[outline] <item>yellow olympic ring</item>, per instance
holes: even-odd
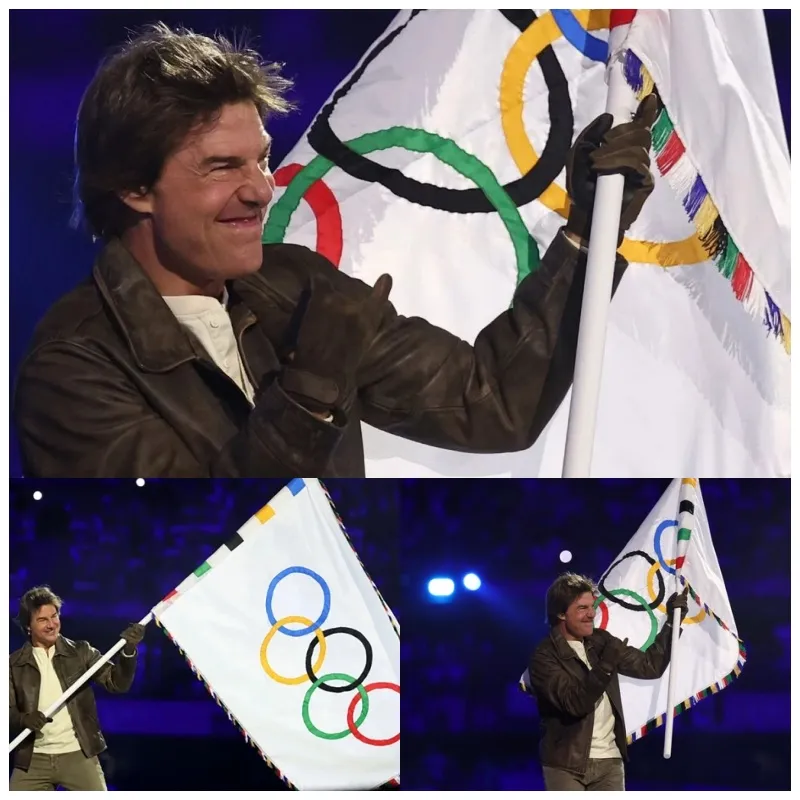
[[[509,52],[504,63],[500,86],[501,119],[508,148],[521,174],[529,172],[538,161],[538,156],[526,132],[523,119],[524,85],[527,72],[542,50],[562,36],[554,17],[548,12],[537,18],[519,37]],[[665,242],[636,241],[625,238],[619,250],[620,254],[630,262],[665,266],[682,266],[704,262],[710,260],[696,233],[681,241]],[[570,203],[567,193],[554,182],[537,198],[541,203],[566,219]],[[609,28],[610,10],[574,10],[574,15],[587,31]]]
[[[267,659],[267,649],[271,640],[281,627],[288,623],[300,623],[312,627],[314,623],[308,618],[301,616],[286,616],[275,623],[267,634],[262,643],[260,651],[260,658],[262,667],[268,676],[277,682],[286,685],[298,685],[311,680],[306,673],[298,677],[288,678],[278,675],[272,668]],[[320,644],[320,651],[313,668],[313,673],[318,673],[326,656],[326,642],[323,631],[319,628],[314,632]]]
[[[651,601],[655,600],[656,596],[653,583],[656,572],[661,566],[657,560],[649,569],[647,579],[647,590]],[[683,625],[696,624],[703,620],[706,615],[705,609],[701,607],[700,612],[694,616],[685,618],[682,623]],[[666,566],[675,566],[676,559],[665,560]],[[666,607],[662,604],[657,607],[658,611],[666,614]]]

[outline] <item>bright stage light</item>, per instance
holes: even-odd
[[[428,584],[428,591],[432,596],[439,597],[444,597],[452,595],[455,587],[451,578],[432,578]]]
[[[475,573],[469,573],[463,577],[463,584],[465,588],[471,591],[474,591],[480,588],[481,584],[481,580]]]

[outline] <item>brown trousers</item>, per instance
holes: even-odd
[[[587,770],[582,777],[561,769],[543,766],[543,770],[546,791],[625,791],[624,766],[622,758],[612,758],[608,759],[589,759]]]
[[[88,758],[80,750],[66,754],[52,755],[33,752],[30,768],[26,771],[15,767],[11,776],[10,791],[41,791],[54,790],[59,786],[66,790],[93,791],[107,791],[103,770],[97,757]]]

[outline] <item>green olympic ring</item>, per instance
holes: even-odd
[[[357,680],[352,676],[342,673],[330,673],[319,677],[310,687],[305,694],[302,707],[302,718],[309,732],[318,737],[329,740],[339,740],[351,734],[349,727],[342,731],[335,733],[327,733],[316,727],[311,721],[309,711],[309,706],[312,694],[323,682],[331,680],[343,681],[349,684]],[[362,710],[353,727],[358,728],[364,721],[369,711],[369,696],[362,684],[356,687],[362,701]]]
[[[397,126],[363,135],[347,142],[347,146],[361,155],[396,147],[419,153],[430,153],[478,186],[497,211],[510,236],[516,256],[517,285],[540,264],[538,248],[527,230],[516,205],[490,169],[476,157],[466,152],[452,141],[433,133],[418,129]],[[283,241],[291,218],[306,191],[318,180],[325,176],[335,164],[331,161],[317,154],[292,180],[281,197],[270,210],[262,239],[263,243],[279,243]]]
[[[614,589],[606,591],[606,594],[614,596],[627,596],[640,603],[650,618],[651,626],[651,631],[649,637],[639,649],[643,652],[647,651],[654,642],[658,632],[658,623],[654,612],[650,607],[648,602],[642,596],[631,590],[625,589]],[[604,595],[600,595],[595,601],[595,608],[602,602]]]

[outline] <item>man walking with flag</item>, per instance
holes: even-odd
[[[65,690],[78,679],[102,656],[87,641],[73,641],[62,636],[60,615],[62,600],[48,586],[31,588],[21,599],[18,622],[30,639],[25,645],[10,655],[9,689],[10,727],[15,734],[27,728],[34,732],[14,752],[14,768],[10,783],[10,790],[54,790],[59,786],[69,790],[106,790],[103,771],[97,756],[106,749],[106,743],[99,726],[97,710],[92,689],[85,687],[48,719],[43,712],[57,702]],[[144,636],[144,626],[132,623],[120,636],[126,641],[119,662],[103,666],[94,679],[110,693],[127,693],[133,682],[137,664],[137,646]]]
[[[529,679],[538,704],[541,723],[540,757],[547,790],[624,790],[624,762],[627,758],[626,731],[618,675],[643,680],[655,680],[664,675],[670,660],[673,611],[680,609],[682,621],[688,610],[688,587],[681,594],[673,593],[667,602],[667,615],[665,623],[649,648],[643,652],[594,625],[597,586],[589,578],[571,573],[563,573],[548,588],[546,603],[550,634],[537,647],[530,660]]]

